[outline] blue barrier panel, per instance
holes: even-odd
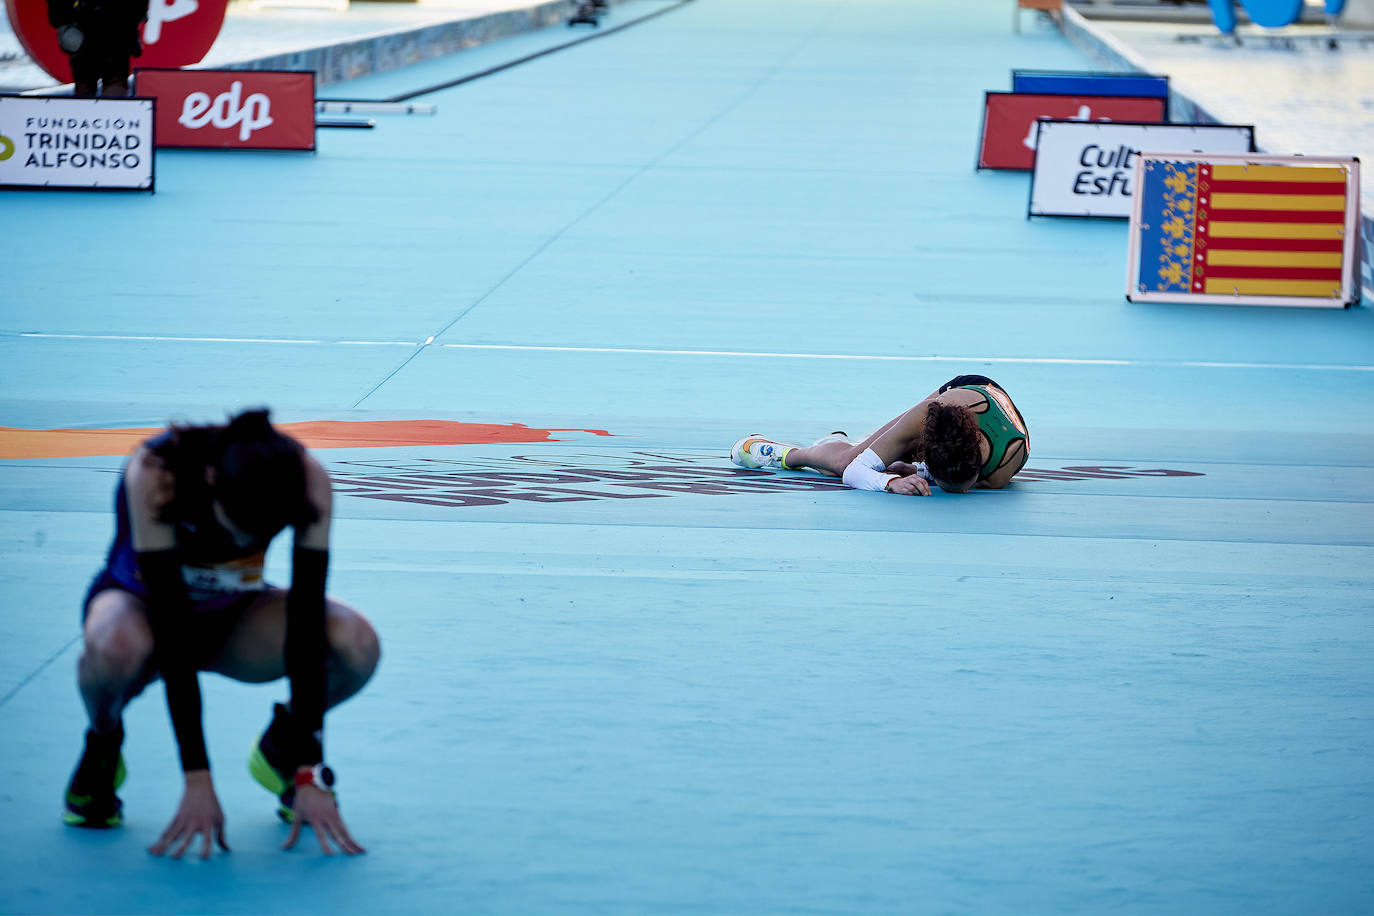
[[[1019,93],[1041,93],[1156,98],[1168,99],[1168,77],[1143,74],[1130,74],[1099,72],[1072,72],[1028,70],[1012,70],[1012,91]]]

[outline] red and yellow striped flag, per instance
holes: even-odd
[[[1347,172],[1344,168],[1271,165],[1222,165],[1203,162],[1198,165],[1191,287],[1193,293],[1239,295],[1332,297],[1341,295],[1347,199]]]

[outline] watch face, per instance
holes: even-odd
[[[318,782],[327,789],[332,789],[335,782],[335,776],[331,768],[322,764],[317,770],[318,776]]]

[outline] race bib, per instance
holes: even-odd
[[[262,590],[265,586],[264,579],[265,551],[248,556],[213,564],[196,565],[182,564],[182,574],[190,599],[194,602],[217,598],[230,594]]]

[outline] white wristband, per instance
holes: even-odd
[[[900,475],[880,473],[887,467],[870,447],[850,462],[843,473],[842,479],[845,484],[855,489],[878,491],[885,491],[889,482]]]

